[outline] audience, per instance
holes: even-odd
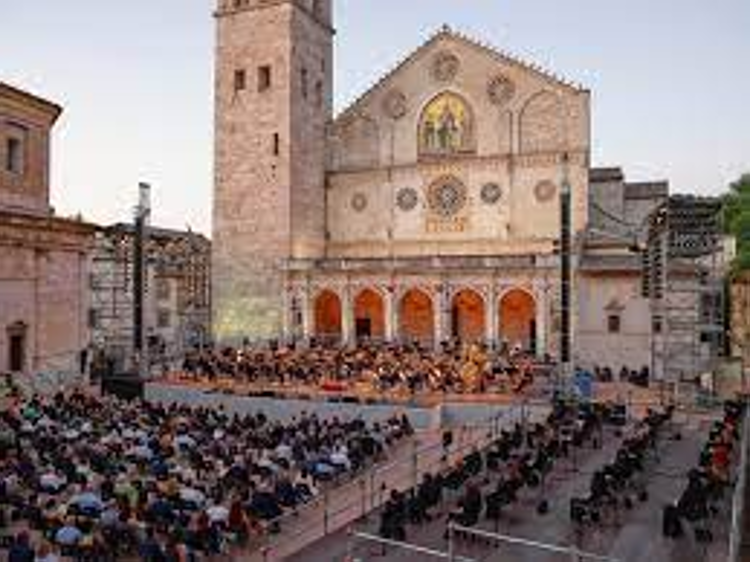
[[[228,541],[242,544],[260,530],[278,525],[274,520],[317,496],[321,483],[360,469],[386,454],[390,447],[413,431],[406,416],[368,425],[361,420],[325,419],[305,414],[284,423],[269,420],[262,414],[238,416],[219,410],[158,405],[141,401],[130,403],[76,393],[45,398],[18,399],[0,415],[0,518],[1,528],[17,534],[9,553],[11,562],[34,561],[34,545],[44,541],[38,552],[40,560],[55,561],[52,544],[64,552],[78,552],[92,560],[106,560],[128,552],[138,552],[145,561],[171,560],[182,551],[219,553]]]
[[[744,403],[737,401],[729,401],[724,404],[724,417],[713,425],[706,443],[701,452],[698,466],[688,472],[688,484],[676,504],[665,507],[663,524],[665,536],[678,537],[684,533],[682,522],[690,523],[694,528],[696,540],[707,542],[712,541],[712,534],[708,528],[710,518],[714,511],[714,505],[720,501],[731,484],[731,476],[730,471],[733,451],[740,438],[740,431],[745,409]]]

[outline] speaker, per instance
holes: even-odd
[[[101,390],[103,395],[112,395],[124,400],[130,401],[144,398],[144,382],[135,373],[118,373],[120,374],[103,377],[101,383]]]

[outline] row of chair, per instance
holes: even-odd
[[[660,412],[649,411],[645,419],[636,425],[632,434],[624,439],[612,462],[604,465],[592,475],[589,493],[585,496],[572,497],[570,501],[569,512],[570,518],[579,531],[586,526],[602,522],[603,514],[608,507],[616,511],[619,507],[632,508],[636,499],[643,501],[648,500],[648,493],[644,482],[646,463],[649,454],[657,458],[657,439],[659,434],[673,417],[674,407],[669,407]]]

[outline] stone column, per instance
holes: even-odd
[[[310,297],[310,293],[309,288],[306,288],[301,297],[302,327],[303,337],[307,342],[314,336],[314,313],[312,300]]]
[[[485,315],[486,337],[488,344],[493,347],[497,347],[498,335],[498,318],[497,295],[496,285],[492,284],[488,292],[488,298],[485,304]]]
[[[396,296],[394,287],[388,287],[385,293],[385,337],[386,341],[391,342],[395,341],[398,337],[398,309],[397,296]]]
[[[346,346],[352,345],[355,343],[356,335],[354,323],[354,315],[352,298],[351,293],[351,288],[348,283],[347,283],[343,289],[341,296],[342,324],[342,343]]]
[[[284,288],[284,294],[282,300],[282,305],[283,309],[282,314],[282,336],[284,343],[289,343],[293,338],[293,327],[292,308],[292,304],[294,297],[291,287],[288,286]]]
[[[547,332],[549,308],[549,291],[539,286],[535,287],[536,321],[536,351],[537,357],[542,357],[547,351]]]
[[[433,304],[434,309],[435,325],[435,346],[439,347],[440,342],[446,339],[450,336],[450,308],[449,301],[450,299],[448,287],[443,285],[440,290],[436,292]]]

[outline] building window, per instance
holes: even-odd
[[[242,91],[246,89],[246,73],[244,69],[235,70],[234,77],[234,89],[235,93]]]
[[[616,314],[610,314],[607,321],[608,329],[608,333],[620,333],[621,329],[621,319],[620,315]]]
[[[280,137],[278,133],[274,133],[273,138],[273,155],[275,156],[279,156],[280,152]]]
[[[659,335],[662,331],[662,321],[661,317],[654,317],[652,323],[652,328],[654,333]]]
[[[88,325],[90,329],[97,329],[100,327],[99,316],[99,311],[94,308],[90,308],[88,315]]]
[[[264,92],[270,89],[272,85],[272,77],[271,66],[267,65],[258,67],[258,92]]]
[[[323,107],[323,86],[322,81],[317,81],[315,87],[315,102],[318,107]]]
[[[157,316],[157,322],[158,328],[169,328],[171,324],[171,315],[169,309],[159,309]]]
[[[22,139],[17,136],[11,136],[6,139],[6,153],[5,170],[11,173],[21,175],[24,173],[24,144]]]
[[[308,73],[307,68],[303,67],[300,72],[301,89],[302,97],[303,99],[307,99],[308,95]]]
[[[20,322],[11,325],[7,328],[8,344],[8,370],[12,373],[18,373],[23,371],[25,366],[26,344],[26,336],[27,328],[25,324]]]

